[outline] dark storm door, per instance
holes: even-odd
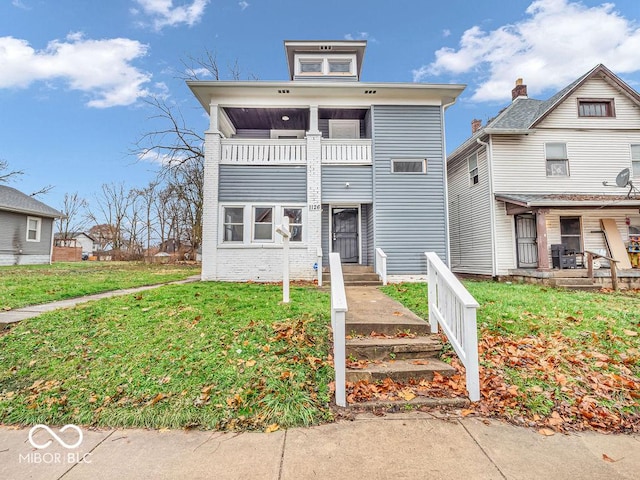
[[[536,217],[532,214],[515,215],[516,233],[517,258],[518,268],[538,268],[537,234]]]
[[[358,263],[359,259],[358,236],[358,208],[332,208],[332,251],[340,254],[342,263]]]

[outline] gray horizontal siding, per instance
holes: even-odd
[[[270,130],[248,129],[238,129],[235,134],[233,138],[246,138],[259,139],[257,138],[270,139]]]
[[[256,166],[220,165],[219,190],[219,201],[285,201],[306,202],[307,194],[307,172],[305,166]]]
[[[32,255],[49,255],[51,247],[51,239],[53,224],[53,220],[49,218],[42,218],[32,214],[32,217],[41,219],[41,229],[39,242],[26,241],[27,219],[27,215],[13,212],[0,211],[0,254],[6,254],[11,255],[15,254]]]
[[[322,167],[322,202],[327,203],[331,202],[362,203],[371,203],[373,199],[372,184],[373,175],[371,166],[338,166],[328,165]],[[346,183],[349,183],[349,188],[346,187]]]
[[[425,274],[426,268],[423,251],[435,251],[443,260],[447,259],[445,187],[441,110],[439,106],[373,106],[374,189],[374,218],[375,246],[383,249],[388,257],[388,274]],[[391,159],[427,158],[427,174],[391,174]]]

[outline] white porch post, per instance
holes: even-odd
[[[202,267],[201,280],[217,280],[217,247],[219,231],[218,224],[218,199],[219,167],[221,147],[221,134],[218,127],[219,106],[215,104],[210,104],[210,127],[205,133],[205,150],[203,206],[202,257]]]
[[[307,241],[310,257],[315,256],[318,249],[322,247],[321,230],[322,217],[321,202],[321,134],[318,128],[318,105],[313,105],[309,107],[310,113],[310,130],[306,132],[307,148],[307,204],[308,208],[307,225]],[[322,270],[322,265],[320,262],[317,269]]]

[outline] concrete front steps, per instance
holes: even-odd
[[[345,286],[380,286],[382,283],[379,277],[374,271],[373,266],[369,266],[356,264],[343,264],[342,267]],[[323,272],[323,284],[330,284],[330,272]]]
[[[580,290],[585,291],[598,290],[602,287],[599,285],[594,283],[593,279],[587,277],[575,276],[568,276],[558,277],[560,276],[550,279],[550,285],[556,287],[574,290]]]
[[[438,358],[442,350],[442,344],[439,336],[430,334],[429,325],[403,306],[385,295],[378,288],[364,287],[351,287],[346,289],[349,310],[346,316],[346,330],[347,334],[346,349],[347,364],[346,377],[347,382],[355,383],[361,381],[380,383],[388,379],[400,384],[418,383],[423,380],[431,381],[436,373],[446,377],[453,375],[457,371],[452,367]],[[361,408],[410,404],[429,405],[455,405],[460,406],[468,404],[468,398],[439,398],[419,397],[409,402],[397,401],[383,401],[361,402],[352,405]]]

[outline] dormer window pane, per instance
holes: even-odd
[[[329,62],[329,73],[351,73],[351,60],[343,60],[337,61],[333,60]]]
[[[300,73],[322,73],[322,61],[321,60],[317,61],[300,61]]]

